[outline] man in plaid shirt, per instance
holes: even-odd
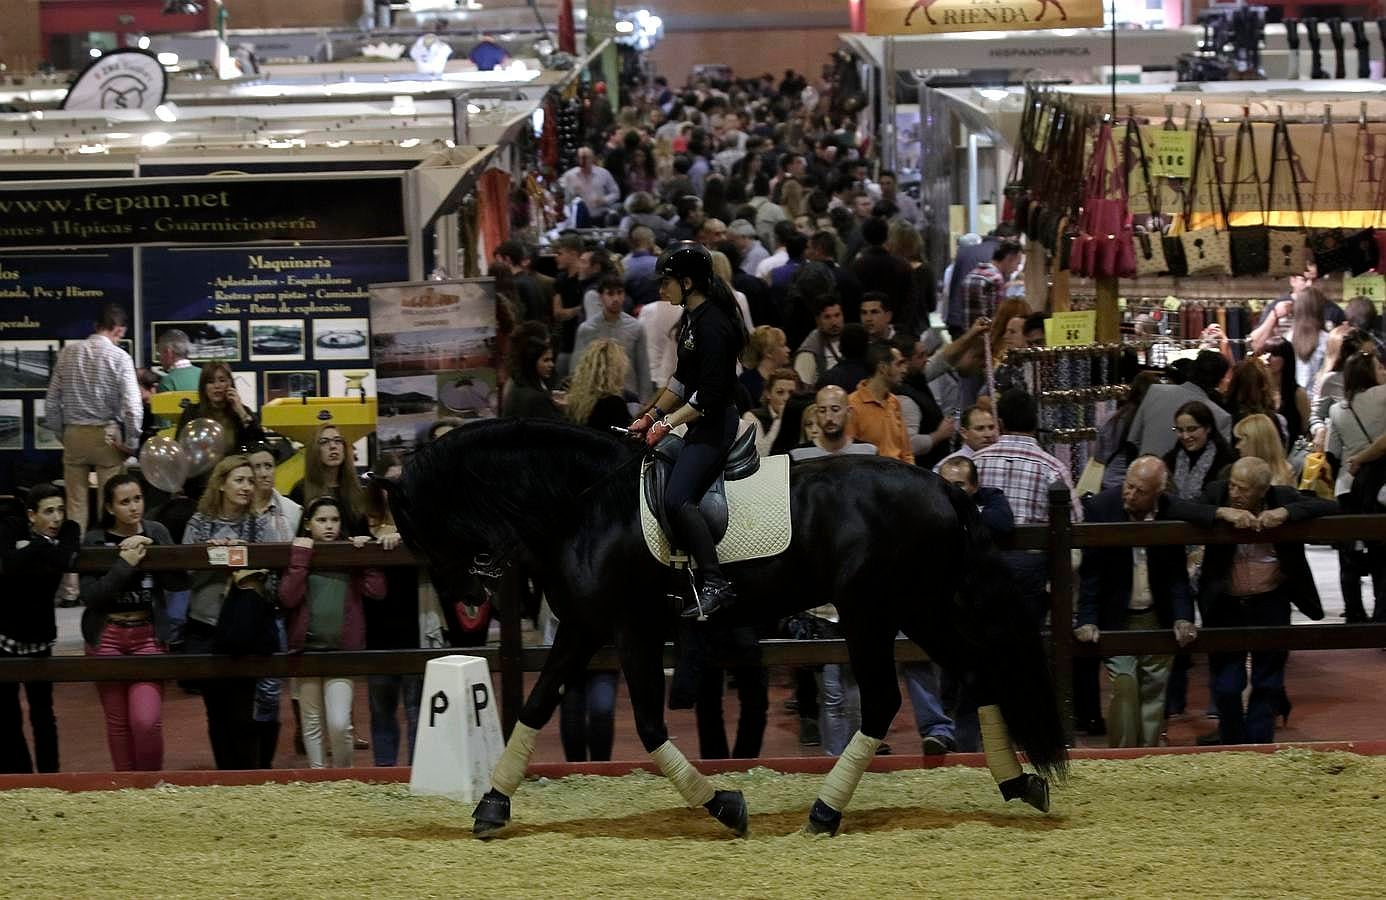
[[[978,451],[973,458],[981,486],[1001,490],[1013,509],[1015,525],[1047,524],[1049,520],[1048,491],[1056,480],[1070,489],[1072,521],[1082,521],[1082,509],[1066,467],[1056,458],[1040,449],[1034,435],[1038,427],[1038,411],[1034,398],[1020,388],[1003,392],[996,405],[996,416],[1002,435],[995,443]],[[1012,571],[1025,603],[1037,622],[1042,622],[1047,608],[1048,559],[1044,552],[1008,551],[1002,555]]]
[[[962,286],[964,307],[964,325],[969,325],[980,317],[992,317],[1004,296],[1007,283],[1019,265],[1022,257],[1022,246],[1013,241],[1001,241],[993,253],[992,261],[979,264],[965,278]]]
[[[132,357],[117,343],[126,336],[127,314],[118,304],[105,304],[99,314],[95,332],[85,340],[70,342],[62,349],[48,387],[45,409],[45,425],[62,439],[67,518],[75,520],[84,531],[88,526],[88,471],[96,470],[98,496],[106,481],[123,470],[124,459],[137,452],[143,417],[143,405]]]

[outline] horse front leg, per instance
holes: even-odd
[[[602,642],[581,628],[567,626],[560,622],[547,660],[519,715],[518,720],[492,773],[491,788],[483,797],[473,812],[475,836],[489,837],[509,823],[511,812],[511,798],[519,787],[534,749],[538,733],[547,724],[561,699],[563,686],[583,671]]]
[[[749,813],[742,791],[716,790],[709,780],[691,764],[669,738],[663,711],[665,687],[662,654],[662,624],[655,619],[617,626],[616,641],[631,700],[638,735],[646,751],[662,773],[672,784],[691,809],[700,806],[739,837],[744,837],[748,831]]]
[[[860,690],[861,724],[827,776],[804,828],[805,833],[835,835],[841,823],[842,814],[885,737],[901,705],[901,699],[894,664],[894,629],[886,630],[874,622],[871,634],[864,635],[854,628],[845,629],[851,663]]]

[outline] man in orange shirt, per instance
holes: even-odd
[[[873,376],[859,383],[857,390],[848,397],[852,415],[852,434],[855,439],[875,444],[878,455],[894,458],[910,464],[914,463],[909,434],[903,420],[899,401],[892,391],[903,381],[907,368],[907,359],[889,343],[875,343],[867,352],[867,364]]]

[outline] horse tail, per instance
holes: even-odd
[[[1021,605],[1008,569],[998,553],[971,497],[949,484],[949,498],[964,529],[964,577],[956,598],[958,626],[964,641],[969,646],[979,703],[999,705],[1011,736],[1039,772],[1060,779],[1067,771],[1067,741],[1043,637]]]

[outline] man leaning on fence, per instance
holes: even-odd
[[[1199,601],[1206,627],[1282,626],[1291,624],[1291,602],[1313,621],[1325,616],[1301,541],[1207,545],[1199,582]],[[1248,456],[1233,464],[1229,480],[1209,483],[1200,503],[1170,501],[1170,516],[1206,526],[1223,521],[1239,529],[1259,531],[1338,512],[1338,503],[1298,492],[1292,488],[1270,484],[1271,472],[1266,461]],[[1214,698],[1218,707],[1220,740],[1222,744],[1267,743],[1274,741],[1274,720],[1277,715],[1289,715],[1283,680],[1287,651],[1251,651],[1251,695],[1244,711],[1241,697],[1247,682],[1246,651],[1211,653]]]
[[[1196,638],[1192,597],[1183,545],[1101,548],[1085,549],[1080,574],[1077,640],[1097,642],[1102,632],[1172,628],[1181,646]],[[1108,740],[1110,747],[1157,746],[1164,726],[1166,693],[1172,659],[1169,655],[1122,655],[1103,658],[1113,693],[1107,714]],[[1168,482],[1168,469],[1158,457],[1142,456],[1131,463],[1122,486],[1109,488],[1091,499],[1085,509],[1085,522],[1141,522],[1155,519]]]

